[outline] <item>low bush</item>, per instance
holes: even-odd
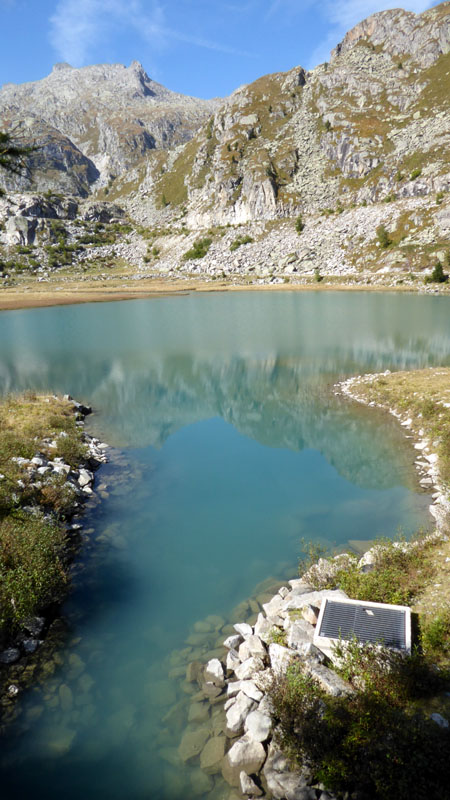
[[[28,616],[49,602],[60,596],[67,583],[61,560],[64,537],[59,527],[46,522],[41,517],[32,517],[18,512],[3,519],[0,524],[0,624],[7,629],[15,629]]]
[[[234,240],[231,244],[230,247],[230,251],[234,251],[240,247],[241,246],[250,243],[254,242],[253,238],[248,235],[244,235],[246,236],[239,237]]]
[[[415,168],[410,174],[410,180],[412,181],[416,179],[421,176],[422,170],[419,168]]]
[[[296,220],[295,225],[295,229],[298,234],[301,234],[303,231],[305,226],[302,217],[302,215],[299,215]]]
[[[391,685],[402,684],[402,693],[385,692],[385,686],[391,684],[391,674],[386,682],[381,668],[381,682],[373,680],[349,696],[334,697],[325,693],[314,679],[304,672],[300,662],[293,661],[284,675],[275,676],[270,691],[277,731],[276,740],[293,764],[310,772],[313,781],[323,783],[327,790],[334,792],[358,792],[358,796],[375,800],[385,800],[392,797],[398,800],[438,800],[450,778],[450,767],[448,756],[450,741],[450,730],[442,728],[422,713],[405,703],[408,694],[409,678]],[[398,661],[399,672],[415,672],[407,658]]]
[[[208,238],[197,239],[194,243],[193,247],[186,252],[183,256],[183,260],[197,259],[202,258],[206,255],[212,243],[212,239]]]
[[[376,234],[379,242],[382,248],[388,248],[392,244],[392,240],[389,235],[384,225],[380,225],[376,230]]]

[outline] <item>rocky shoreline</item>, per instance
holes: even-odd
[[[35,505],[26,506],[22,509],[31,515],[42,514],[46,520],[57,523],[63,527],[65,535],[63,558],[64,566],[68,568],[78,550],[83,527],[82,520],[88,504],[92,506],[98,500],[94,491],[95,473],[99,467],[108,461],[108,445],[83,430],[82,439],[87,448],[87,456],[74,469],[61,457],[52,455],[57,448],[57,440],[44,437],[37,446],[35,454],[31,459],[13,455],[12,459],[23,473],[23,481],[19,481],[19,486],[25,482],[32,488],[40,489],[56,478],[62,478],[71,498],[70,504],[64,509],[64,520],[59,519],[46,507]],[[23,690],[33,683],[33,674],[43,646],[59,639],[64,627],[59,615],[60,597],[37,614],[26,619],[19,632],[8,640],[3,640],[0,652],[0,709],[1,723],[5,724],[14,717],[14,702]],[[90,414],[92,409],[72,399],[68,394],[63,399],[72,404],[77,426],[83,428],[86,416]]]

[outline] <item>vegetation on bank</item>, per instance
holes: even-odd
[[[0,626],[4,631],[17,629],[28,616],[61,596],[67,584],[64,549],[65,539],[61,523],[69,512],[75,500],[75,490],[62,475],[49,474],[31,478],[28,462],[21,462],[42,455],[49,459],[60,458],[72,467],[77,467],[88,455],[82,432],[77,425],[72,404],[59,398],[28,393],[20,396],[8,396],[0,401]]]
[[[278,742],[295,766],[310,771],[312,778],[337,794],[357,792],[358,797],[377,800],[393,797],[399,800],[440,798],[450,779],[450,728],[430,717],[431,710],[445,706],[445,697],[450,687],[450,542],[422,535],[408,547],[404,541],[381,540],[375,543],[373,566],[369,572],[360,571],[356,556],[340,557],[313,566],[320,554],[317,550],[309,552],[309,559],[302,563],[302,573],[308,566],[307,579],[316,588],[341,588],[353,599],[411,605],[413,611],[414,645],[410,656],[401,655],[382,646],[361,645],[355,640],[340,644],[336,649],[336,671],[351,684],[352,691],[348,696],[332,697],[305,671],[300,662],[293,661],[286,673],[275,678],[270,692],[277,724]],[[450,368],[395,373],[360,379],[353,387],[355,396],[401,413],[417,436],[428,439],[437,455],[441,487],[447,495],[450,485]]]

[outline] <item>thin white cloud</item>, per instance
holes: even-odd
[[[347,31],[369,16],[377,12],[398,7],[394,1],[372,0],[327,0],[325,4],[317,3],[318,9],[326,19],[330,22],[332,26],[329,32],[312,53],[309,66],[312,67],[329,59],[330,52],[342,39]],[[409,0],[400,4],[403,9],[416,13],[420,13],[431,7],[434,3],[429,0]]]
[[[50,19],[50,42],[61,59],[75,66],[82,66],[94,55],[95,47],[100,41],[109,39],[118,25],[135,32],[151,46],[152,50],[160,50],[167,46],[170,40],[179,41],[198,47],[232,55],[247,56],[252,54],[207,39],[176,30],[165,24],[163,9],[155,2],[145,11],[140,0],[59,0],[54,14]]]

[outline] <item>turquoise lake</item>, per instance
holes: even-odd
[[[219,776],[203,776],[195,762],[186,766],[178,761],[177,747],[186,725],[191,691],[184,680],[185,664],[216,650],[228,624],[250,618],[267,587],[296,576],[302,538],[337,548],[401,530],[407,535],[430,523],[428,495],[420,490],[413,464],[416,453],[399,425],[389,416],[334,395],[333,383],[353,374],[450,364],[450,298],[389,294],[251,292],[187,296],[0,313],[0,393],[29,389],[66,393],[94,407],[87,429],[113,446],[110,463],[96,473],[101,500],[84,518],[83,544],[73,568],[73,590],[64,607],[65,635],[61,646],[36,673],[36,685],[20,697],[17,718],[0,748],[1,798],[144,800],[225,800],[229,793]]]

